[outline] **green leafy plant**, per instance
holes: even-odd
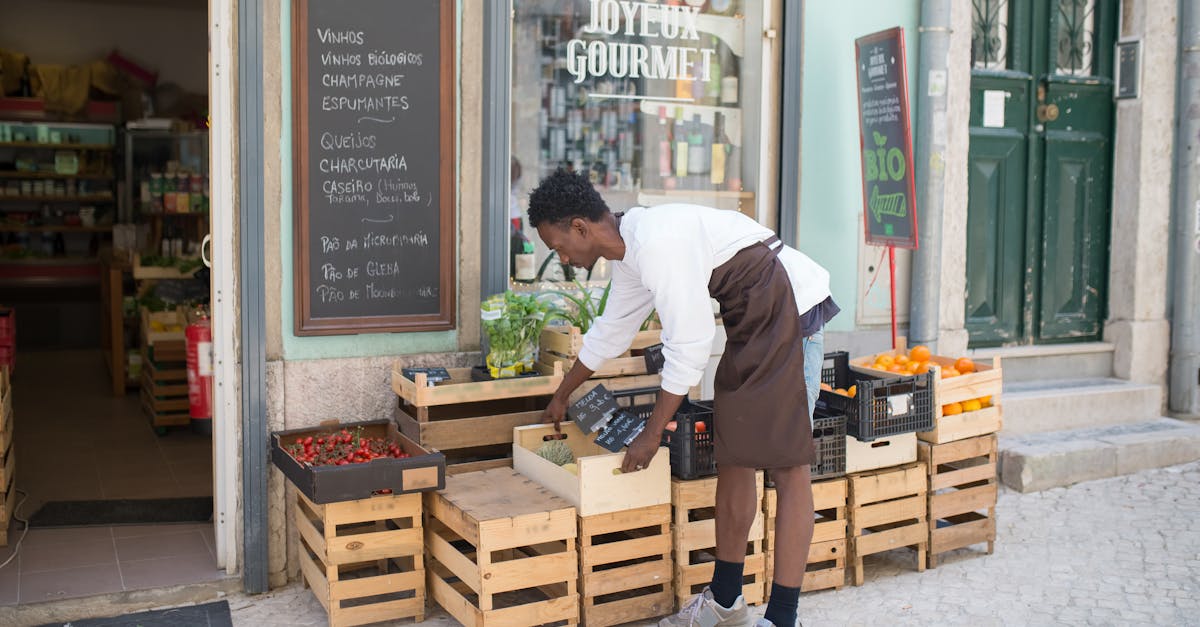
[[[556,290],[546,292],[562,297],[574,306],[571,310],[563,311],[560,316],[574,326],[579,328],[581,333],[586,333],[591,327],[595,320],[604,313],[612,288],[612,281],[608,283],[600,294],[598,298],[594,297],[592,290],[576,279],[574,283],[579,293]],[[639,330],[647,330],[651,324],[657,321],[657,312],[653,309],[642,324]]]
[[[488,365],[494,377],[514,376],[533,368],[533,362],[541,332],[546,323],[561,314],[558,309],[541,300],[535,295],[522,295],[510,291],[491,297],[481,305],[482,323],[489,341]]]
[[[552,440],[539,447],[535,452],[535,454],[559,466],[563,466],[575,461],[575,457],[573,451],[566,443],[561,440]]]

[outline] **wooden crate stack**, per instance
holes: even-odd
[[[16,501],[14,440],[13,435],[14,423],[10,372],[7,366],[0,366],[0,546],[8,546],[8,531],[14,512]]]
[[[446,456],[448,475],[511,466],[513,427],[540,423],[542,411],[562,380],[561,367],[548,375],[473,382],[470,368],[448,369],[451,380],[430,387],[425,373],[417,373],[412,381],[403,375],[401,363],[395,363],[392,373],[392,388],[399,398],[395,419],[404,434],[426,448],[437,449]]]
[[[183,311],[150,312],[143,307],[141,311],[141,335],[142,379],[141,396],[143,409],[152,425],[161,436],[169,426],[188,426],[190,422],[186,365],[186,341],[184,331],[155,330],[156,323],[186,327],[187,319]]]
[[[716,558],[716,537],[715,514],[717,477],[710,477],[688,481],[672,478],[672,502],[674,513],[673,533],[675,550],[675,591],[677,606],[681,606],[711,582]],[[744,569],[743,596],[748,605],[759,605],[765,602],[765,555],[763,547],[765,532],[765,517],[760,508],[750,530]],[[757,492],[759,503],[764,499],[763,473],[759,471],[756,476]]]
[[[514,466],[517,471],[535,481],[573,506],[579,514],[581,616],[585,625],[602,627],[647,619],[670,612],[674,604],[669,453],[661,448],[647,469],[636,473],[619,473],[625,453],[613,453],[595,443],[596,434],[584,434],[575,423],[561,425],[561,435],[548,425],[518,426],[514,431]],[[574,456],[575,468],[573,472],[537,455],[536,451],[549,439],[557,437],[570,448]]]
[[[299,559],[303,578],[327,612],[331,627],[358,625],[412,617],[418,623],[424,620],[426,592],[422,514],[422,494],[383,495],[361,500],[315,504],[297,490],[292,489],[295,499],[292,503],[293,519],[299,531],[300,543]]]
[[[589,627],[604,627],[640,621],[670,613],[674,604],[671,522],[671,505],[665,504],[579,518],[580,589],[583,624]]]
[[[807,592],[831,588],[840,589],[844,586],[847,554],[847,524],[846,513],[848,498],[847,480],[843,477],[824,481],[814,482],[812,486],[815,514],[815,524],[801,591]],[[765,588],[768,593],[773,582],[776,541],[777,492],[773,486],[765,489],[764,508],[766,533],[764,542],[766,563]]]
[[[927,512],[927,478],[924,462],[918,462],[897,467],[849,475],[848,511],[851,560],[854,586],[860,586],[864,581],[863,557],[902,547],[915,547],[917,552],[917,571],[925,571],[929,538]]]
[[[564,621],[569,625],[578,625],[580,616],[577,586],[579,574],[576,510],[565,501],[510,469],[501,468],[447,477],[445,490],[427,493],[425,536],[429,561],[428,576],[430,596],[461,624],[474,626],[511,625],[533,626]]]
[[[941,553],[986,542],[988,555],[993,553],[996,534],[995,510],[998,492],[997,461],[997,435],[991,434],[941,444],[919,443],[918,456],[928,469],[929,548],[928,566],[935,569]]]

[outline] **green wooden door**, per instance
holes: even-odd
[[[966,323],[972,346],[1098,340],[1105,312],[1110,219],[1113,110],[1110,66],[1116,3],[1103,0],[973,0],[974,18],[966,277]]]

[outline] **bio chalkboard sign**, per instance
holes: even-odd
[[[624,447],[629,445],[645,428],[647,420],[625,410],[621,410],[616,413],[596,438],[595,443],[612,452],[619,452]]]
[[[293,0],[294,171],[295,333],[299,335],[445,330],[454,328],[455,261],[454,141],[454,1],[445,0]]]
[[[914,179],[904,36],[903,28],[894,28],[857,39],[855,43],[859,97],[860,135],[860,148],[862,160],[866,243],[912,249],[917,246],[917,229]]]

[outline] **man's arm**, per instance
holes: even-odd
[[[565,417],[569,396],[595,372],[585,366],[581,360],[577,360],[565,376],[542,415],[542,423],[553,423],[556,433],[561,432],[560,423]]]

